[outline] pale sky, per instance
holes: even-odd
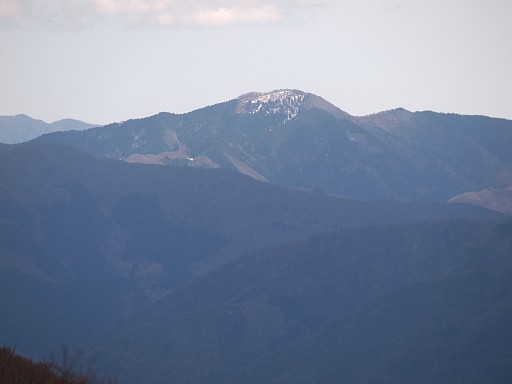
[[[148,116],[162,111],[181,113],[231,99],[248,92],[288,88],[298,89],[319,95],[352,115],[364,115],[398,107],[409,109],[486,115],[512,119],[512,0],[115,0],[0,0],[0,115],[25,114],[50,122],[64,118],[72,118],[100,124]]]

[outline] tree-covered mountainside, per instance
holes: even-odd
[[[441,219],[450,217],[491,220],[500,219],[500,215],[480,208],[460,204],[373,202],[363,202],[275,186],[231,171],[145,165],[97,158],[69,147],[52,144],[31,143],[3,148],[0,153],[0,304],[3,310],[0,319],[0,344],[18,345],[19,350],[37,357],[45,357],[63,344],[73,347],[78,346],[103,327],[129,313],[159,299],[172,290],[245,254],[338,228]]]
[[[484,223],[462,220],[450,220],[438,222],[341,230],[263,251],[240,259],[216,272],[195,281],[101,335],[91,351],[126,384],[139,383],[145,379],[155,383],[350,383],[507,383],[512,379],[512,222]]]
[[[300,91],[283,90],[262,94],[252,93],[232,100],[185,114],[162,113],[142,119],[132,120],[82,132],[63,132],[43,136],[38,141],[66,143],[98,156],[120,159],[130,162],[179,165],[193,167],[230,169],[284,186],[323,190],[329,193],[360,199],[431,200],[444,201],[462,193],[492,187],[508,187],[512,185],[512,121],[478,116],[465,116],[427,112],[413,113],[400,109],[363,117],[353,117],[317,96]]]

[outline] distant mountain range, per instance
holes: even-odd
[[[351,116],[318,96],[296,90],[282,90],[268,93],[251,93],[233,100],[181,115],[166,113],[79,132],[60,132],[42,136],[36,141],[68,144],[97,156],[119,159],[132,162],[235,170],[258,179],[290,187],[321,190],[328,193],[360,199],[426,200],[445,201],[463,193],[489,188],[505,188],[512,185],[512,121],[478,116],[465,116],[427,112],[414,113],[399,109],[362,117]]]
[[[40,120],[34,119],[26,115],[20,114],[21,115],[9,116],[0,116],[0,143],[11,144],[24,142],[35,138],[44,134],[57,131],[78,130],[82,130],[97,127],[98,125],[86,123],[84,122],[72,119],[63,119],[50,124]]]

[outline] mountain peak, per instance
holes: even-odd
[[[285,90],[275,90],[271,92],[263,93],[252,92],[238,97],[237,113],[254,114],[262,113],[266,115],[273,115],[280,114],[285,116],[285,121],[291,120],[297,115],[304,105],[304,101],[307,94],[303,91],[283,89]]]
[[[396,128],[397,124],[405,123],[413,119],[415,115],[415,113],[403,108],[397,108],[365,116],[355,118],[355,121],[362,122],[362,123],[376,126],[388,132],[392,131]]]
[[[269,92],[250,92],[245,94],[238,97],[238,100],[243,101],[251,101],[258,100],[264,102],[280,100],[301,97],[303,98],[307,93],[299,90],[289,89],[277,89]]]
[[[269,92],[263,93],[254,92],[248,93],[238,97],[237,113],[254,114],[261,113],[267,115],[275,115],[277,114],[284,115],[285,119],[284,122],[291,120],[302,111],[317,108],[340,117],[347,117],[348,115],[332,104],[320,97],[310,93],[292,89],[280,89]]]

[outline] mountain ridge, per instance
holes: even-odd
[[[70,118],[58,120],[51,123],[48,123],[42,120],[33,118],[24,114],[17,114],[19,115],[7,116],[0,116],[0,142],[6,144],[15,144],[31,140],[43,134],[57,131],[76,130],[84,130],[99,126],[96,124],[92,124]]]
[[[402,108],[363,117],[353,117],[317,95],[297,90],[277,90],[264,93],[250,93],[231,100],[183,114],[162,113],[148,117],[109,125],[81,132],[63,132],[44,135],[36,140],[42,142],[58,142],[74,146],[97,156],[114,158],[127,161],[191,167],[231,169],[270,182],[290,187],[323,190],[328,193],[360,199],[395,199],[404,201],[423,200],[445,201],[462,193],[493,187],[509,187],[512,183],[512,121],[482,117],[407,111]]]

